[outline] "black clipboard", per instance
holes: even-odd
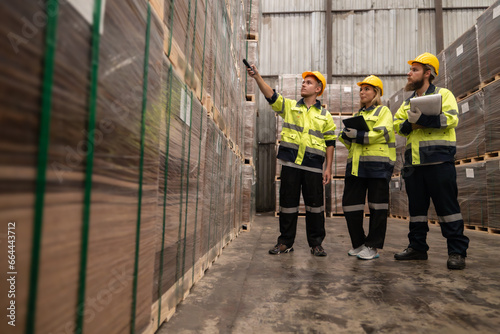
[[[358,130],[369,131],[371,131],[370,130],[363,116],[359,115],[360,116],[356,116],[345,119],[342,121],[346,128],[350,128]]]

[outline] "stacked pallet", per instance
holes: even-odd
[[[477,19],[477,24],[472,27],[442,52],[438,56],[440,63],[440,74],[435,82],[436,86],[450,89],[457,98],[458,104],[459,123],[456,129],[457,141],[457,153],[456,153],[458,196],[465,224],[470,228],[495,231],[499,228],[495,214],[497,210],[498,176],[494,170],[498,169],[500,146],[500,24],[500,1],[497,1]],[[395,102],[403,92],[394,93],[390,100],[391,109],[394,113],[398,106]],[[428,215],[430,221],[437,222],[438,218],[432,203]],[[393,212],[394,207],[397,211],[399,206],[392,203],[397,197],[391,196],[391,214],[400,215],[399,211]],[[398,149],[398,160],[400,154]]]
[[[1,41],[0,94],[2,117],[0,136],[0,219],[17,222],[16,255],[16,328],[0,323],[0,332],[58,333],[70,330],[94,333],[152,333],[173,314],[177,305],[220,253],[223,247],[239,233],[243,224],[253,219],[255,198],[255,168],[245,163],[244,151],[253,152],[252,143],[244,143],[245,133],[254,133],[254,122],[245,120],[245,86],[241,63],[249,6],[246,1],[177,1],[107,0],[101,12],[101,1],[96,1],[95,19],[91,8],[50,0],[45,8],[44,2],[22,3],[1,3],[0,9],[6,16],[0,27],[8,38]],[[37,20],[41,17],[48,19],[42,30]],[[7,290],[6,281],[1,281],[0,288]],[[8,267],[5,256],[0,263]]]

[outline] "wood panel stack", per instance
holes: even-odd
[[[245,66],[241,66],[240,73],[244,87],[245,102],[243,108],[242,142],[244,166],[242,166],[243,178],[242,188],[243,194],[243,205],[242,219],[244,229],[249,230],[255,216],[256,173],[256,169],[257,149],[256,125],[257,121],[259,99],[261,94],[255,80],[249,77]],[[260,9],[260,0],[245,0],[241,2],[245,8],[243,18],[243,33],[244,37],[241,41],[240,46],[240,55],[237,60],[240,65],[244,57],[250,64],[254,64],[259,68],[259,45],[258,34],[260,27],[261,14]]]
[[[447,88],[451,90],[457,98],[463,97],[478,89],[480,83],[479,68],[479,61],[477,45],[476,30],[476,26],[473,26],[468,30],[448,47],[445,50],[446,66],[446,82]]]
[[[465,159],[471,157],[476,157],[485,154],[485,116],[483,104],[484,102],[484,96],[482,92],[478,92],[458,102],[459,123],[456,129],[457,136],[456,141],[457,150],[456,159]]]
[[[392,176],[389,186],[390,195],[390,199],[389,212],[391,216],[395,218],[406,219],[409,217],[408,208],[408,204],[405,186],[404,182],[401,176]]]
[[[461,212],[465,223],[468,225],[484,227],[488,227],[488,202],[487,191],[485,191],[487,178],[486,177],[486,162],[480,162],[478,163],[472,163],[464,165],[460,165],[456,167],[457,173],[457,184],[459,189],[458,196],[458,200],[461,208]]]
[[[0,9],[6,15],[0,26],[6,38],[1,40],[0,93],[2,120],[0,127],[0,217],[3,222],[16,221],[16,327],[1,322],[0,332],[64,332],[69,328],[90,333],[152,333],[173,314],[177,305],[230,241],[239,233],[244,222],[253,219],[255,209],[255,167],[245,163],[243,151],[254,153],[253,141],[246,143],[243,139],[254,132],[254,121],[245,121],[245,87],[241,69],[248,3],[239,1],[179,1],[107,0],[103,7],[102,18],[92,19],[93,10],[77,2],[50,2],[2,3]],[[7,236],[1,235],[0,243],[7,244]],[[0,287],[7,290],[6,281],[2,281]],[[6,256],[0,262],[7,268]],[[62,278],[65,283],[53,285]]]
[[[486,161],[486,184],[487,198],[488,226],[489,228],[500,229],[500,160],[490,160]],[[484,187],[482,190],[484,191]]]

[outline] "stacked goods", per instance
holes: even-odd
[[[242,190],[243,191],[242,200],[243,205],[242,214],[243,215],[242,220],[243,223],[252,223],[255,218],[255,193],[256,189],[255,169],[251,166],[246,164],[242,166],[243,185]]]
[[[500,160],[487,160],[486,163],[486,181],[487,199],[488,227],[497,229],[500,228]],[[480,190],[484,192],[484,187]]]
[[[256,141],[255,135],[256,131],[256,112],[257,104],[254,102],[249,102],[247,101],[245,105],[244,115],[244,119],[243,147],[243,154],[246,160],[252,162],[255,155]]]
[[[322,103],[326,105],[330,113],[334,114],[351,115],[355,113],[359,110],[359,87],[355,84],[351,85],[333,84],[327,84],[327,85],[323,94],[321,97]]]
[[[495,152],[500,151],[500,80],[497,80],[483,89],[484,93],[484,116],[485,138],[485,148],[486,152]]]
[[[15,332],[59,333],[71,328],[93,333],[152,332],[171,316],[177,304],[230,240],[238,233],[245,214],[252,215],[255,195],[254,182],[248,187],[244,172],[254,175],[254,167],[244,165],[239,152],[243,149],[244,121],[243,115],[244,87],[236,60],[243,51],[235,47],[244,36],[244,29],[237,29],[245,16],[242,3],[234,0],[226,5],[215,1],[177,2],[152,1],[151,5],[141,0],[105,1],[105,11],[96,10],[96,20],[82,6],[50,0],[46,9],[43,4],[1,3],[0,10],[7,15],[0,28],[8,38],[2,40],[0,76],[2,119],[0,135],[0,216],[3,221],[27,222],[17,226],[16,263],[18,293]],[[48,19],[42,30],[26,20],[41,17]],[[1,323],[0,332],[9,332],[6,321]],[[65,283],[55,286],[53,282],[62,278]],[[6,257],[1,264],[7,267]]]
[[[486,227],[488,223],[488,203],[487,192],[485,191],[486,185],[486,162],[481,162],[479,163],[475,163],[456,166],[457,174],[457,184],[459,189],[458,198],[464,222],[467,225]]]
[[[457,148],[456,159],[462,159],[479,156],[485,154],[485,124],[484,120],[483,95],[481,91],[462,100],[458,103],[459,121],[456,131],[456,146]]]
[[[259,42],[255,40],[246,40],[244,45],[245,51],[246,56],[245,57],[250,64],[255,64],[258,69],[259,67]],[[246,87],[247,101],[254,102],[257,97],[258,97],[260,92],[255,80],[247,76],[245,72],[246,83]]]
[[[337,139],[332,164],[332,177],[345,177],[346,167],[348,155],[348,149]],[[337,136],[340,136],[340,133],[344,127],[342,121],[342,120],[351,116],[332,115],[333,119],[336,126],[336,130],[335,132]]]
[[[447,67],[445,54],[446,50],[442,50],[437,56],[439,63],[439,74],[435,79],[433,82],[434,85],[438,87],[442,87],[446,88],[448,87],[447,76]]]
[[[343,195],[344,187],[344,178],[334,178],[329,184],[325,186],[325,210],[328,216],[332,217],[338,215],[343,215],[342,199]]]
[[[404,154],[406,150],[406,137],[397,134],[395,135],[396,143],[396,159],[394,167],[393,174],[400,174],[403,168],[404,164]]]
[[[451,90],[453,94],[457,97],[465,96],[469,92],[476,89],[480,85],[479,70],[479,65],[476,34],[476,27],[474,26],[468,30],[445,50],[446,66],[446,76],[447,88]]]
[[[408,210],[408,203],[407,198],[404,181],[403,181],[402,177],[398,176],[399,177],[392,177],[389,185],[390,193],[390,206],[389,211],[392,216],[403,217],[409,217]]]
[[[489,7],[477,20],[477,31],[480,72],[481,81],[489,81],[499,74],[500,74],[500,31],[499,27],[500,23],[500,0],[496,0],[494,4]]]

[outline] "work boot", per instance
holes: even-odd
[[[269,254],[275,255],[283,253],[288,253],[294,251],[293,247],[288,247],[287,245],[278,243],[273,248],[269,250]]]
[[[419,251],[413,249],[409,247],[408,248],[403,251],[404,252],[396,253],[393,257],[397,260],[427,260],[428,258],[427,252]]]
[[[322,257],[327,256],[327,254],[321,245],[317,245],[319,246],[312,247],[311,250],[311,254],[315,255],[313,256],[318,256]]]
[[[466,265],[465,261],[465,257],[461,256],[462,255],[455,253],[451,253],[453,254],[450,254],[448,259],[447,264],[448,269],[451,269],[460,270],[464,269]]]

